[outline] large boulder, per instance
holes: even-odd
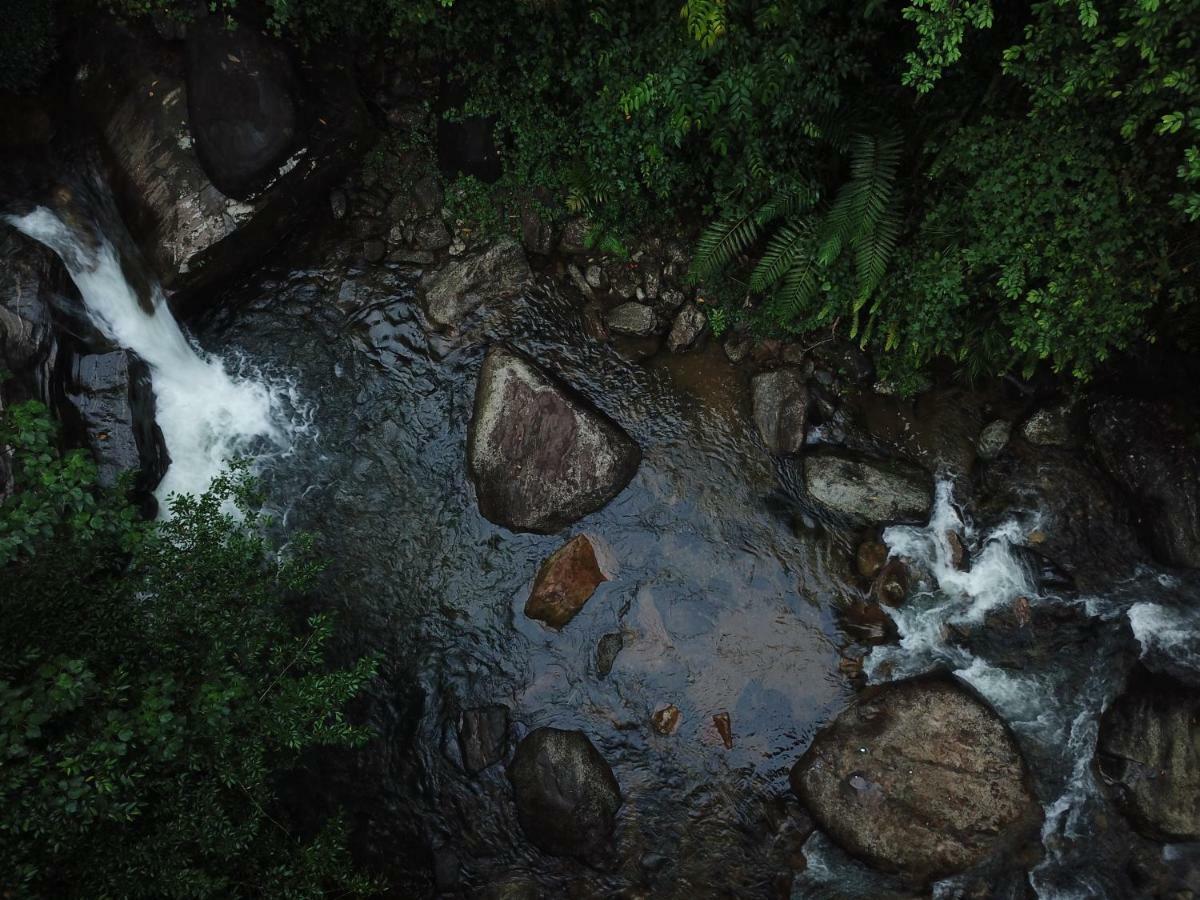
[[[229,29],[223,16],[208,16],[193,24],[187,33],[185,76],[190,127],[199,161],[215,187],[229,197],[244,199],[273,176],[275,167],[284,161],[298,138],[298,116],[292,63],[281,44],[246,24]]]
[[[753,417],[760,435],[769,452],[782,456],[796,453],[804,447],[809,396],[804,372],[799,368],[786,367],[756,375],[752,381]]]
[[[32,375],[46,364],[53,344],[52,319],[48,296],[66,276],[52,251],[21,235],[12,229],[5,227],[0,233],[0,369],[12,375]],[[26,391],[33,385],[31,380],[26,383]]]
[[[976,510],[987,523],[998,523],[1011,517],[1014,511],[1025,510],[1037,513],[1036,535],[1030,539],[1035,550],[1083,591],[1108,588],[1114,580],[1126,576],[1137,563],[1145,561],[1125,504],[1105,474],[1077,453],[1054,447],[1035,447],[1014,442],[1005,453],[981,469]]]
[[[574,537],[545,560],[539,570],[525,606],[525,614],[554,628],[561,629],[578,613],[600,584],[607,580],[598,563],[593,546],[587,536],[582,534]]]
[[[266,40],[244,25],[225,35],[213,35],[208,20],[189,28],[188,48],[155,43],[106,21],[104,35],[78,48],[81,65],[74,88],[99,133],[126,221],[167,291],[184,292],[172,300],[189,306],[207,296],[206,288],[252,263],[307,220],[359,156],[369,122],[348,67],[342,66],[337,52],[328,53],[297,75],[290,124],[280,122],[279,73],[269,74],[261,54],[199,50],[214,41],[261,43]],[[267,123],[259,113],[274,108],[274,124]],[[228,80],[238,81],[237,90],[224,91]],[[203,96],[191,98],[190,85]]]
[[[434,326],[443,328],[455,325],[486,301],[507,298],[519,293],[527,284],[531,276],[529,264],[519,243],[511,238],[504,238],[481,250],[452,259],[443,266],[430,272],[421,283],[421,302],[427,317]]]
[[[894,461],[881,461],[835,454],[808,455],[804,463],[806,489],[812,499],[826,508],[856,524],[866,524],[902,520],[918,521],[928,517],[932,501],[932,482],[927,474],[914,466]]]
[[[847,850],[876,867],[921,883],[967,869],[1035,834],[1041,810],[1028,785],[1026,768],[1015,742],[999,718],[988,707],[957,685],[941,680],[919,680],[888,685],[868,691],[820,733],[790,773],[791,786],[822,828]]]
[[[1102,719],[1098,747],[1099,768],[1112,787],[1119,806],[1140,830],[1155,839],[1170,841],[1200,841],[1200,693],[1167,677],[1138,670],[1125,693],[1114,702]]]
[[[521,741],[506,773],[513,786],[519,820],[524,831],[531,841],[547,853],[593,860],[601,856],[609,844],[617,812],[622,804],[620,788],[608,764],[583,733],[546,727],[534,730]]]
[[[1132,496],[1138,526],[1155,556],[1165,564],[1188,567],[1200,567],[1200,451],[1196,442],[1197,427],[1187,427],[1186,416],[1167,402],[1112,397],[1096,402],[1090,416],[1091,429],[1100,458],[1106,470]]]
[[[481,512],[490,520],[513,530],[552,533],[605,505],[629,483],[640,464],[641,450],[622,429],[602,414],[586,406],[522,356],[496,346],[488,352],[479,375],[468,443],[468,466],[477,491]]]

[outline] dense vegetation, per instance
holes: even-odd
[[[832,329],[873,349],[885,373],[903,381],[937,358],[949,358],[978,373],[1032,370],[1040,361],[1084,379],[1116,350],[1165,337],[1195,344],[1200,327],[1196,301],[1200,211],[1200,0],[1041,0],[996,5],[990,0],[850,0],[662,0],[650,4],[604,0],[351,0],[222,0],[213,8],[259,20],[310,50],[333,38],[440,71],[466,99],[446,115],[494,115],[508,187],[552,191],[565,209],[587,214],[609,246],[678,222],[709,226],[698,240],[695,274],[710,301],[724,302],[723,321],[748,315],[760,329],[796,332]],[[190,14],[183,0],[105,0],[105,6],[124,16]],[[44,10],[47,0],[6,0]]]
[[[285,558],[269,552],[251,517],[239,520],[225,512],[231,503],[249,501],[245,478],[221,478],[203,498],[179,498],[167,523],[142,522],[120,493],[97,488],[95,466],[82,451],[59,454],[52,425],[39,404],[11,407],[0,424],[0,445],[13,447],[17,491],[0,506],[0,791],[0,894],[6,897],[295,898],[367,894],[372,884],[351,869],[342,829],[335,820],[314,834],[297,835],[278,808],[277,783],[309,747],[359,745],[367,734],[344,719],[343,708],[373,674],[370,659],[344,669],[329,667],[322,657],[332,626],[324,616],[292,623],[288,600],[310,588],[316,568],[305,546],[293,547]]]

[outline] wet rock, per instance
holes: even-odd
[[[592,287],[588,282],[583,273],[574,263],[568,263],[566,268],[570,280],[583,297],[590,301],[594,300],[595,296]]]
[[[970,566],[970,558],[969,551],[961,535],[956,531],[946,531],[944,535],[949,549],[949,561],[952,567],[960,571],[967,571]]]
[[[644,304],[636,302],[626,302],[609,311],[605,319],[608,326],[613,332],[631,336],[647,336],[653,334],[657,327],[656,317],[652,308]]]
[[[153,403],[148,370],[138,359],[122,349],[105,353],[79,355],[72,358],[67,387],[67,398],[77,413],[82,424],[86,441],[97,460],[100,484],[112,486],[122,472],[140,470],[142,463],[139,441],[139,427],[152,428]],[[139,423],[134,411],[134,396],[139,394],[150,404],[148,423]],[[151,431],[143,436],[149,453],[155,449]]]
[[[1167,677],[1138,670],[1127,689],[1106,712],[1101,723],[1098,751],[1101,772],[1112,788],[1119,805],[1140,831],[1153,839],[1167,841],[1200,841],[1200,693]]]
[[[386,258],[388,262],[421,267],[432,266],[436,258],[431,251],[417,250],[411,250],[404,248],[399,248],[389,253]]]
[[[612,634],[601,635],[600,640],[596,645],[596,670],[602,678],[607,678],[612,669],[613,664],[617,661],[617,655],[625,644],[625,639],[619,631],[613,631]]]
[[[551,224],[544,220],[537,207],[531,203],[526,203],[521,210],[520,217],[522,244],[528,252],[545,256],[553,253],[555,245],[555,231]]]
[[[591,225],[583,217],[575,217],[568,220],[564,225],[559,240],[558,251],[564,254],[576,255],[588,252],[587,240],[591,230]]]
[[[892,558],[885,563],[879,572],[872,585],[871,592],[872,596],[878,603],[893,607],[901,606],[908,597],[911,578],[908,567],[902,559]]]
[[[472,773],[477,773],[501,760],[505,753],[508,737],[508,709],[502,706],[492,705],[462,712],[458,733],[461,755],[465,768]]]
[[[435,251],[447,248],[451,243],[452,237],[441,217],[435,215],[423,219],[417,222],[413,230],[413,235],[410,242],[415,249],[431,251]]]
[[[1069,578],[1081,590],[1105,589],[1146,559],[1133,530],[1127,507],[1105,475],[1087,460],[1061,448],[1012,445],[1009,451],[985,467],[980,479],[976,511],[984,524],[998,523],[1011,517],[1013,510],[1038,510],[1041,514],[1036,552]]]
[[[880,644],[892,639],[897,631],[896,624],[880,603],[870,597],[854,597],[844,601],[839,610],[839,617],[845,631],[854,639],[864,644]],[[848,674],[854,675],[861,670],[861,665],[847,665]]]
[[[531,274],[524,252],[515,240],[504,238],[482,250],[461,256],[425,276],[420,285],[422,305],[429,320],[437,327],[446,327],[455,324],[486,301],[511,297],[522,290],[529,281]]]
[[[598,565],[593,547],[586,535],[580,534],[571,539],[544,561],[536,577],[524,610],[526,616],[543,622],[552,628],[561,629],[578,613],[600,584],[607,580]]]
[[[1038,410],[1021,425],[1021,434],[1024,439],[1035,445],[1042,446],[1068,447],[1077,445],[1071,421],[1073,408],[1069,403]]]
[[[0,235],[0,369],[12,375],[32,375],[34,370],[48,363],[53,341],[50,295],[56,293],[55,282],[65,288],[66,275],[51,251],[6,227]]]
[[[901,520],[919,521],[927,518],[931,505],[931,480],[921,469],[893,461],[868,460],[832,454],[806,456],[804,467],[807,490],[812,499],[829,509],[858,524],[865,524]]]
[[[1170,566],[1200,567],[1200,459],[1195,426],[1188,428],[1186,415],[1167,402],[1144,401],[1122,398],[1108,398],[1095,403],[1090,416],[1091,428],[1103,466],[1134,500],[1137,526],[1156,557]]]
[[[607,288],[608,284],[608,279],[602,267],[594,263],[587,266],[585,274],[585,280],[588,286],[596,290],[603,290]]]
[[[821,732],[790,774],[792,788],[830,837],[852,853],[879,868],[923,883],[970,867],[1035,833],[1042,813],[1028,786],[1025,766],[1016,745],[999,718],[971,694],[949,682],[924,680],[891,684],[866,693]]]
[[[878,541],[866,541],[859,545],[855,559],[858,574],[865,579],[874,580],[887,561],[889,551],[886,545]]]
[[[348,198],[346,192],[341,189],[336,189],[330,193],[329,201],[331,214],[335,220],[340,221],[346,217],[348,210]]]
[[[611,671],[617,656],[623,647],[623,636],[620,632],[604,634],[598,641],[596,652],[596,665],[598,674],[602,677],[607,677]]]
[[[582,732],[545,727],[534,730],[521,741],[507,773],[513,787],[520,824],[529,839],[547,853],[593,860],[602,855],[609,844],[617,811],[622,804],[620,788],[608,764]]]
[[[749,355],[752,345],[752,340],[748,334],[743,332],[730,335],[723,344],[724,352],[731,363],[740,363]]]
[[[656,305],[663,317],[667,318],[675,314],[686,301],[686,296],[683,291],[673,288],[668,288],[660,292],[658,303]]]
[[[611,290],[624,300],[631,300],[636,296],[639,285],[636,273],[630,266],[622,263],[614,263],[609,266],[607,271]]]
[[[1012,423],[1005,420],[994,420],[986,425],[981,432],[977,446],[977,451],[979,458],[989,462],[999,456],[1007,445],[1011,434]]]
[[[712,720],[724,746],[728,750],[733,749],[733,738],[732,725],[730,716],[726,711],[713,715]]]
[[[651,724],[654,730],[660,734],[667,736],[673,735],[677,731],[682,719],[681,712],[675,705],[667,705],[655,711],[651,717]]]
[[[380,262],[385,258],[387,251],[387,246],[382,240],[374,239],[364,241],[363,248],[363,256],[369,263],[376,263]]]
[[[230,30],[222,16],[208,16],[191,24],[186,43],[186,86],[190,126],[198,159],[215,187],[229,197],[244,199],[273,176],[275,167],[286,159],[298,136],[297,106],[294,98],[295,78],[290,59],[282,46],[246,23]]]
[[[639,447],[611,420],[577,400],[521,356],[497,346],[488,352],[479,376],[468,443],[468,468],[475,484],[481,511],[488,519],[513,530],[552,533],[605,505],[627,485],[637,470],[641,456]]]
[[[707,322],[704,312],[694,304],[688,304],[681,309],[674,320],[667,339],[667,346],[670,351],[676,353],[684,352],[696,346],[704,332]]]
[[[757,375],[752,379],[753,417],[761,437],[769,452],[780,457],[798,452],[804,445],[809,396],[803,372],[795,368],[787,367]]]

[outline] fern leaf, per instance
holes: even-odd
[[[786,224],[780,227],[770,242],[751,275],[748,286],[752,292],[760,293],[775,285],[792,266],[811,240],[812,234],[811,222],[806,220],[796,224]]]
[[[711,277],[725,267],[740,253],[744,252],[758,237],[760,228],[756,215],[752,212],[743,215],[718,219],[705,230],[697,241],[690,276],[692,282]]]
[[[856,267],[858,279],[858,299],[855,303],[859,309],[882,282],[889,262],[898,242],[902,224],[898,198],[893,197],[882,214],[869,232],[860,236],[856,243]]]

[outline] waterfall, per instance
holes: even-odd
[[[185,335],[169,309],[158,283],[149,281],[149,296],[141,298],[125,276],[120,256],[111,239],[96,226],[83,233],[68,225],[58,213],[42,205],[25,214],[4,216],[9,224],[58,253],[79,290],[91,320],[112,342],[139,355],[150,367],[158,423],[171,462],[154,495],[163,502],[173,494],[201,494],[234,457],[260,458],[288,451],[298,426],[290,420],[288,412],[296,404],[291,385],[271,383],[259,376],[231,373],[224,359],[199,350]]]

